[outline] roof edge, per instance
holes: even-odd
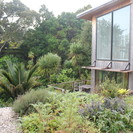
[[[116,5],[125,1],[128,1],[126,0],[111,0],[98,6],[90,9],[78,14],[77,17],[78,18],[89,20],[91,20],[91,16],[97,12],[104,9],[105,7],[109,7],[113,5]],[[87,19],[87,15],[91,15],[88,17]]]

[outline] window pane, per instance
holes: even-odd
[[[112,72],[102,71],[96,71],[96,85],[98,86],[102,83],[106,81],[107,77],[109,80],[115,80],[116,82],[117,83],[121,85],[121,88],[123,88],[127,89],[128,87],[128,81],[129,77],[127,73],[123,74],[125,73]]]
[[[101,17],[97,18],[97,59],[105,59],[110,60],[111,56],[111,22],[112,14],[110,13]]]
[[[126,6],[128,7],[125,7],[114,12],[113,15],[113,60],[121,60],[128,61],[129,57],[129,40],[130,24],[130,6]]]

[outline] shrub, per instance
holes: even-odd
[[[102,132],[115,133],[119,132],[120,131],[125,131],[126,129],[131,130],[133,130],[133,115],[132,117],[133,111],[127,110],[127,108],[125,104],[121,99],[115,98],[116,99],[112,98],[114,99],[106,99],[102,102],[93,102],[92,104],[84,106],[86,107],[79,110],[79,111],[82,116],[87,119],[95,123],[96,127],[100,129]]]
[[[88,95],[84,93],[71,93],[63,94],[53,93],[52,91],[49,103],[44,104],[40,103],[32,105],[35,109],[37,112],[36,114],[32,114],[28,116],[23,117],[21,123],[22,121],[22,127],[24,132],[27,131],[27,133],[29,132],[33,132],[34,133],[38,131],[39,132],[46,132],[50,133],[54,132],[78,133],[86,132],[93,133],[97,133],[98,131],[91,122],[84,120],[80,114],[78,112],[79,107],[82,106],[83,102],[89,101],[90,99],[94,99],[98,96],[94,95]]]
[[[72,61],[73,60],[66,60],[64,63],[64,68],[67,69],[73,68]]]
[[[115,80],[112,80],[106,79],[105,82],[101,83],[101,85],[97,88],[100,89],[100,92],[103,96],[111,98],[114,98],[119,96],[119,92],[118,91],[121,87],[121,85],[116,83]]]
[[[129,90],[125,89],[119,89],[118,92],[119,97],[123,97],[128,95],[129,94]]]
[[[59,69],[61,61],[61,58],[56,54],[48,53],[48,54],[41,57],[39,59],[37,63],[38,63],[38,70],[41,75],[48,77],[52,74],[56,72],[57,72],[58,68]]]
[[[39,116],[40,115],[36,113],[32,113],[27,116],[24,116],[21,120],[22,123],[21,126],[24,133],[44,133],[41,131],[44,131],[44,127],[43,123],[40,118]]]
[[[26,114],[30,113],[32,111],[32,107],[31,104],[34,104],[39,102],[46,103],[48,100],[49,94],[47,90],[41,89],[37,89],[39,90],[32,90],[26,93],[26,94],[19,97],[18,98],[14,103],[13,106],[14,111],[17,113],[19,113],[20,116]]]
[[[124,99],[127,105],[128,105],[128,109],[132,109],[133,111],[133,96],[131,95],[130,97],[130,95],[124,98]]]

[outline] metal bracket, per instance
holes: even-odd
[[[112,62],[111,62],[107,65],[106,69],[111,69],[112,67]]]
[[[128,63],[124,70],[127,71],[125,70],[130,70],[130,63]]]
[[[94,61],[91,66],[92,67],[96,67],[96,61]]]

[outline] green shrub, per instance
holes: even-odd
[[[75,80],[72,78],[73,72],[74,71],[70,68],[71,69],[63,69],[59,72],[61,73],[57,73],[50,75],[50,79],[51,83],[59,83]]]
[[[125,104],[121,99],[115,98],[116,99],[112,98],[114,99],[105,99],[102,103],[98,102],[93,102],[92,104],[88,105],[87,105],[79,111],[83,117],[87,119],[88,120],[93,121],[97,128],[98,128],[103,132],[114,133],[118,133],[120,131],[124,131],[129,130],[133,131],[133,111],[129,110],[127,110],[127,108]]]
[[[101,84],[98,88],[98,92],[99,90],[101,94],[106,97],[113,98],[120,96],[119,95],[119,91],[118,91],[121,87],[121,85],[116,83],[115,80],[112,80],[106,79],[105,82],[101,83]]]
[[[108,109],[103,110],[105,111],[99,112],[98,120],[97,118],[95,122],[96,124],[100,129],[102,132],[115,133],[119,133],[121,131],[126,132],[128,130],[132,130],[133,132],[132,128],[133,130],[133,122],[128,122],[130,121],[130,117],[132,117],[127,115],[129,114],[120,114],[120,113],[116,111],[112,111]]]
[[[26,133],[31,132],[33,133],[38,132],[42,132],[51,133],[55,132],[74,133],[98,133],[98,131],[94,126],[94,124],[86,120],[78,113],[79,107],[83,105],[83,104],[92,100],[99,100],[99,99],[98,95],[94,95],[76,92],[77,93],[71,93],[63,94],[59,93],[51,92],[51,96],[49,98],[49,103],[44,104],[40,103],[32,105],[35,109],[37,112],[36,114],[32,114],[27,116],[22,117],[22,121],[21,119],[23,131]]]
[[[39,115],[40,114],[34,113],[29,114],[31,115],[25,116],[21,119],[22,124],[21,125],[21,126],[24,133],[44,133],[41,131],[44,131],[44,127],[43,123],[40,118]]]
[[[61,58],[56,54],[48,53],[48,54],[43,56],[39,58],[37,63],[38,65],[38,72],[42,75],[46,77],[48,77],[52,74],[57,72],[60,66],[61,60]]]
[[[133,110],[133,95],[130,96],[130,95],[124,98],[124,99],[127,105],[128,105],[128,109],[129,109]]]
[[[46,103],[48,100],[49,94],[47,90],[41,89],[37,89],[39,90],[32,90],[26,93],[26,94],[19,97],[18,98],[14,103],[13,106],[14,111],[17,113],[19,113],[19,115],[23,115],[28,113],[32,111],[32,107],[31,104],[34,104],[39,102]]]
[[[73,60],[66,60],[64,63],[64,68],[67,69],[73,68],[72,61]]]

